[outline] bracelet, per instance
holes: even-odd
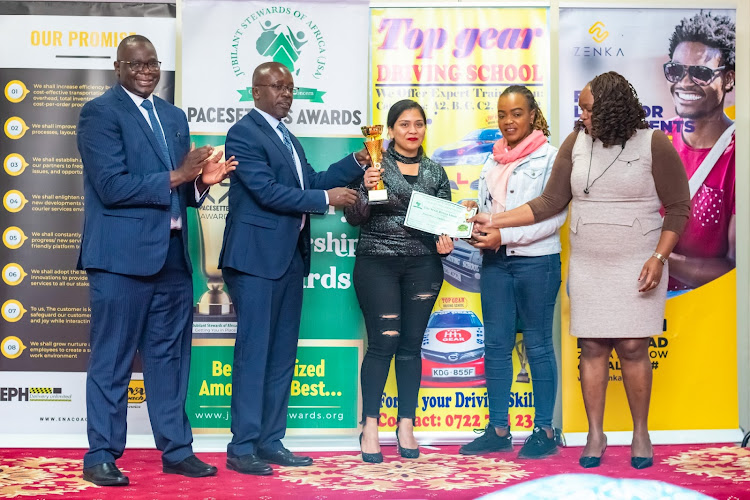
[[[662,264],[666,265],[667,262],[667,258],[661,254],[655,251],[654,253],[653,251],[652,257],[654,257],[658,259],[658,260],[662,262]]]

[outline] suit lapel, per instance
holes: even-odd
[[[286,146],[276,132],[262,115],[253,109],[250,114],[250,116],[260,128],[276,146],[281,156],[285,159],[287,164],[292,171],[293,177],[299,186],[299,178],[294,160],[290,155],[290,153]],[[290,134],[293,144],[297,149],[299,146],[295,144],[296,138]]]
[[[160,159],[162,163],[168,170],[171,169],[168,159],[163,157],[155,135],[149,124],[133,101],[118,84],[113,88],[125,110],[133,116],[151,145],[155,153]],[[162,126],[164,126],[164,122],[162,120]]]

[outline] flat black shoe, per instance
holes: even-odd
[[[383,463],[383,457],[382,452],[374,453],[369,453],[361,452],[363,462],[370,463]],[[362,442],[363,437],[363,433],[360,433],[359,437],[360,447]]]
[[[259,450],[257,454],[259,458],[267,462],[283,466],[307,466],[312,465],[313,461],[311,457],[296,455],[286,448],[282,448],[278,450],[271,452]]]
[[[98,486],[127,486],[129,483],[129,478],[123,475],[122,473],[113,462],[96,465],[88,468],[83,468],[83,479],[93,483]]]
[[[273,473],[273,469],[264,461],[254,454],[251,454],[238,457],[228,457],[227,460],[226,465],[228,469],[244,474],[255,475],[270,475]]]
[[[175,464],[171,464],[163,461],[163,473],[176,474],[194,478],[211,476],[216,475],[218,471],[217,467],[208,464],[198,459],[194,454],[180,462]]]
[[[419,458],[420,454],[420,450],[418,446],[416,449],[403,448],[400,444],[399,435],[398,437],[399,430],[397,426],[396,431],[397,446],[397,450],[402,458],[413,459]]]
[[[631,457],[631,466],[636,469],[644,469],[653,466],[653,457]]]

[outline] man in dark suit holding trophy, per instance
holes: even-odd
[[[363,176],[363,164],[369,162],[369,156],[364,149],[331,165],[327,171],[316,172],[308,162],[300,142],[288,130],[282,121],[289,113],[295,91],[293,78],[286,66],[269,61],[258,66],[252,75],[252,94],[256,108],[229,129],[226,141],[226,154],[235,156],[240,164],[230,177],[229,208],[219,265],[236,309],[238,322],[233,367],[232,429],[233,438],[227,449],[227,468],[241,473],[259,475],[273,474],[269,463],[290,466],[311,465],[312,458],[295,455],[282,445],[281,440],[285,435],[288,404],[297,348],[302,303],[303,279],[310,271],[310,213],[326,213],[329,206],[346,207],[356,201],[356,191],[343,187]]]

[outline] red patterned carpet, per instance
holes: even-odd
[[[514,454],[494,454],[487,457],[465,457],[458,455],[455,445],[423,449],[423,456],[416,460],[400,459],[394,447],[384,447],[385,462],[381,464],[363,464],[357,454],[349,452],[311,454],[315,459],[313,466],[301,468],[275,468],[274,475],[266,477],[245,476],[226,470],[224,453],[199,453],[200,458],[219,467],[219,474],[213,478],[191,479],[161,473],[160,454],[154,450],[128,450],[117,465],[130,477],[131,486],[123,488],[100,488],[82,480],[80,469],[83,450],[0,449],[0,498],[35,499],[151,499],[225,499],[234,498],[275,499],[279,498],[312,499],[470,499],[528,480],[557,474],[585,472],[576,464],[581,448],[566,448],[557,456],[542,460],[518,460]],[[601,467],[584,471],[619,478],[654,479],[691,489],[720,500],[750,500],[750,449],[729,445],[674,445],[655,447],[655,466],[638,472],[629,466],[629,447],[608,447]]]

